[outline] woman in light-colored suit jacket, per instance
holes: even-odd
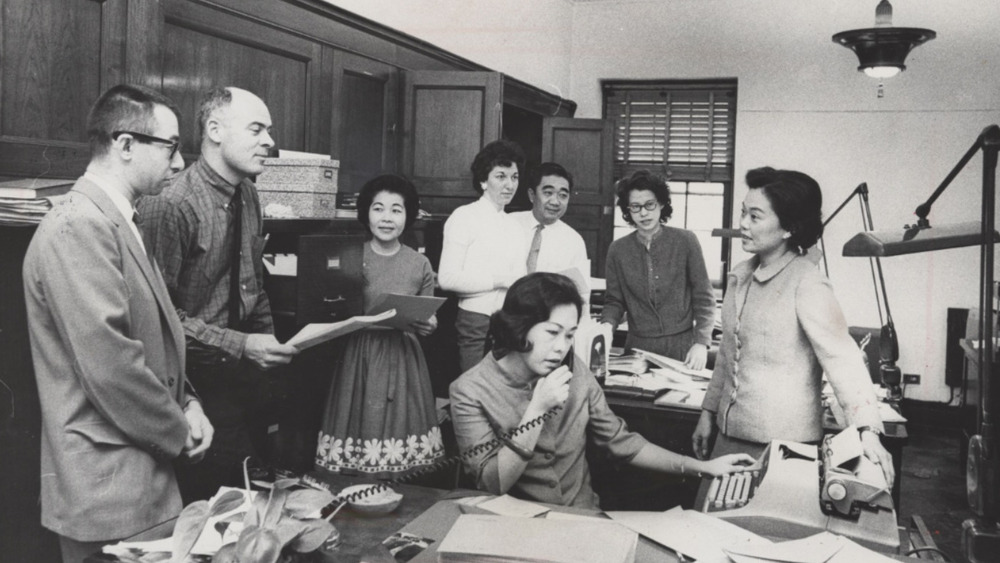
[[[750,189],[743,203],[740,224],[743,249],[756,256],[736,266],[730,274],[722,312],[723,335],[720,350],[692,443],[698,457],[707,457],[713,437],[715,441],[712,457],[739,450],[758,457],[773,438],[817,444],[823,437],[821,391],[824,371],[851,424],[858,426],[867,458],[882,466],[890,488],[894,477],[891,457],[879,441],[883,428],[877,407],[877,400],[860,351],[848,333],[846,322],[828,280],[804,254],[822,234],[822,194],[816,181],[801,172],[764,167],[747,172],[746,180]]]

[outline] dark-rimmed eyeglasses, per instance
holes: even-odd
[[[656,200],[647,200],[644,204],[632,203],[628,205],[628,209],[631,213],[635,214],[639,213],[643,209],[650,211],[655,211],[660,203]]]
[[[112,140],[116,140],[122,135],[130,135],[137,141],[143,143],[157,143],[161,144],[170,150],[169,157],[172,160],[180,148],[180,141],[165,139],[141,133],[129,131],[114,131],[111,136]]]

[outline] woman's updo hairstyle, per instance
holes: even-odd
[[[577,287],[571,279],[561,274],[537,272],[518,279],[508,290],[502,308],[493,314],[490,321],[490,331],[493,341],[493,353],[495,358],[499,359],[511,352],[525,353],[531,350],[531,344],[527,341],[527,336],[532,327],[549,319],[552,312],[557,306],[569,304],[575,306],[579,317],[583,304]]]
[[[637,170],[629,176],[618,181],[615,188],[619,206],[624,220],[634,228],[635,224],[629,209],[631,192],[646,190],[651,191],[661,205],[659,222],[666,223],[672,215],[673,210],[669,188],[663,179],[647,170]]]
[[[376,195],[383,191],[396,194],[402,197],[406,214],[404,230],[408,229],[416,220],[419,213],[419,197],[416,187],[407,179],[401,176],[393,174],[384,174],[375,177],[365,183],[359,192],[357,201],[358,221],[363,224],[366,228],[370,228],[369,215],[369,210]]]
[[[820,187],[814,179],[801,172],[790,170],[777,170],[770,167],[762,167],[747,171],[746,182],[750,189],[761,189],[769,201],[783,229],[790,233],[788,244],[802,255],[822,236],[824,228],[822,218],[822,195]]]

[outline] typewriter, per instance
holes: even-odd
[[[701,510],[761,535],[777,539],[800,539],[825,530],[848,537],[874,550],[891,553],[898,550],[899,544],[895,513],[889,491],[880,467],[864,457],[858,433],[853,426],[834,436],[828,436],[819,447],[781,440],[773,440],[750,471],[713,478],[700,491],[696,504]]]

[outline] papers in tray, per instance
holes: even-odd
[[[295,335],[285,343],[302,350],[306,349],[334,338],[354,332],[391,318],[397,313],[393,308],[378,315],[358,316],[335,323],[312,323],[305,326]]]
[[[427,321],[441,306],[445,302],[445,298],[429,296],[423,296],[405,295],[388,293],[380,295],[375,301],[368,312],[369,315],[377,315],[389,310],[395,310],[396,314],[390,318],[377,322],[378,325],[404,330],[412,330],[411,323]]]
[[[634,561],[638,538],[636,533],[609,520],[587,519],[570,520],[508,517],[490,515],[462,514],[456,521],[437,549],[440,562],[508,562],[599,563],[630,563]]]

